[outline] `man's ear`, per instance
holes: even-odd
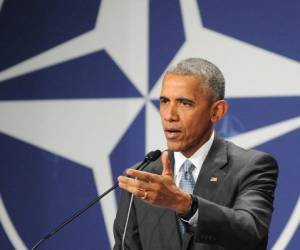
[[[211,108],[211,120],[214,124],[215,123],[222,119],[226,113],[228,109],[228,103],[224,100],[219,100],[215,102],[214,102]]]

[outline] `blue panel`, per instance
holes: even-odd
[[[221,135],[227,137],[235,135],[246,131],[255,129],[285,120],[291,118],[299,116],[300,114],[299,110],[294,107],[300,107],[300,97],[271,97],[269,98],[232,98],[228,99],[229,107],[229,112],[221,122],[217,125],[217,129]]]
[[[140,94],[105,51],[92,54],[48,68],[26,75],[0,83],[0,100],[7,100],[60,99],[85,98],[128,97],[140,97]]]
[[[229,1],[211,0],[210,1],[198,0],[204,25],[204,26],[247,42],[282,55],[298,60],[300,60],[300,32],[299,28],[300,18],[299,12],[300,6],[300,2],[296,0],[289,1],[288,3],[278,0],[266,0],[262,1],[258,0],[246,1],[233,0]]]
[[[139,113],[129,128],[120,140],[117,146],[112,152],[110,156],[110,160],[112,168],[113,176],[116,181],[117,177],[123,173],[125,169],[143,160],[145,155],[145,107],[139,112]],[[117,190],[118,197],[120,192]]]
[[[260,150],[262,150],[271,154],[277,159],[279,166],[279,177],[274,206],[275,208],[272,221],[272,225],[270,233],[270,247],[277,239],[293,210],[298,198],[300,194],[299,184],[300,174],[299,169],[300,163],[299,152],[299,147],[300,129],[298,129],[277,139],[256,147]],[[296,249],[295,247],[290,249]]]
[[[69,161],[57,156],[11,138],[0,133],[0,160],[1,164],[0,173],[0,186],[1,194],[10,217],[24,242],[29,248],[36,241],[43,236],[84,205],[97,195],[93,175],[90,169]],[[108,246],[108,240],[104,225],[104,221],[102,217],[100,206],[98,204],[76,221],[69,225],[50,240],[44,243],[45,249],[99,249],[99,246]]]
[[[163,72],[185,40],[180,8],[179,1],[169,0],[165,0],[163,1],[150,1],[150,48],[149,55],[150,53],[149,84],[149,90],[151,89]]]
[[[7,250],[14,250],[14,249],[5,233],[5,232],[0,222],[0,249]]]
[[[300,245],[300,226],[298,226],[298,228],[295,233],[294,236],[289,243],[287,249],[285,250],[289,250],[298,249]]]
[[[160,105],[160,101],[158,100],[152,100],[152,102],[159,112]]]
[[[35,0],[23,1],[10,0],[5,2],[0,13],[0,32],[1,36],[0,43],[0,71],[6,68],[46,50],[87,31],[94,27],[97,14],[99,8],[100,0],[91,0],[87,1],[81,0],[66,0],[62,1],[58,0],[44,1]]]

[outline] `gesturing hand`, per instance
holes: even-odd
[[[131,193],[137,197],[152,205],[167,208],[174,210],[179,213],[185,213],[190,210],[191,202],[191,196],[180,189],[176,185],[174,181],[172,170],[169,160],[167,150],[162,155],[162,160],[163,170],[161,175],[159,175],[132,169],[127,169],[126,174],[130,177],[122,176],[118,176],[119,187]]]

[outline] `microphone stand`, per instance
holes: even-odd
[[[41,239],[33,246],[31,250],[36,250],[42,243],[50,238],[54,235],[64,227],[68,224],[74,220],[91,207],[95,204],[105,196],[113,190],[118,187],[118,183],[115,183],[115,184],[101,195],[95,198],[83,208],[76,212],[70,217],[62,223],[51,232],[46,235]]]
[[[76,212],[70,217],[58,226],[51,232],[46,235],[37,242],[31,249],[31,250],[35,250],[44,242],[53,236],[68,224],[74,220],[91,207],[95,204],[110,192],[118,187],[118,182],[116,182],[113,186],[100,195],[95,198],[84,207]],[[161,152],[158,150],[154,151],[152,151],[148,153],[145,157],[144,161],[140,164],[138,166],[135,170],[141,170],[145,168],[150,162],[154,161],[160,156]]]

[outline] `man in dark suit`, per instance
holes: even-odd
[[[216,66],[203,59],[192,58],[183,61],[167,71],[164,78],[160,98],[160,112],[162,123],[168,146],[168,151],[164,152],[161,158],[149,165],[144,172],[131,169],[126,170],[127,176],[118,177],[119,185],[123,190],[114,226],[115,245],[113,249],[141,249],[150,250],[159,249],[164,250],[169,249],[222,250],[262,250],[267,248],[268,230],[273,209],[273,202],[278,170],[275,160],[269,155],[259,151],[243,149],[218,137],[215,133],[213,127],[216,122],[223,118],[227,110],[227,104],[224,98],[224,79],[222,74]],[[127,224],[126,220],[132,193],[134,196]]]

